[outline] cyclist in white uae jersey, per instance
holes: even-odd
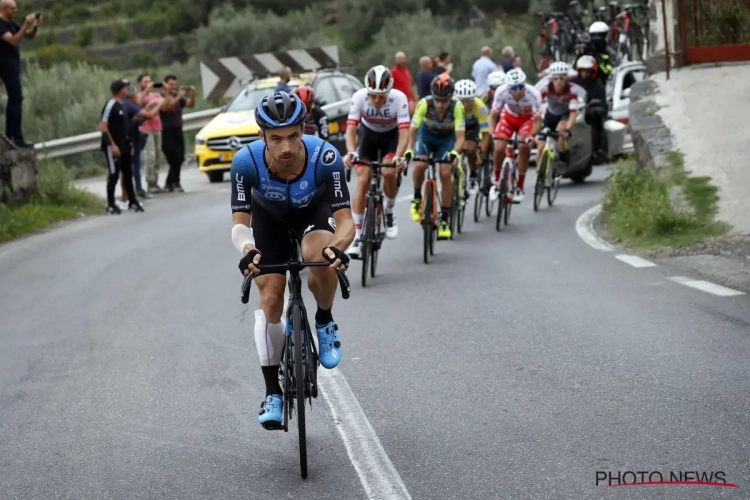
[[[513,203],[520,203],[524,197],[523,190],[526,172],[528,168],[530,147],[534,142],[534,137],[540,132],[542,125],[541,113],[542,101],[540,92],[534,87],[526,82],[526,76],[520,68],[514,68],[506,74],[506,84],[498,88],[495,94],[490,119],[490,127],[494,130],[495,144],[494,156],[495,172],[495,180],[499,183],[499,176],[507,142],[517,130],[519,144],[518,179],[513,199]],[[496,189],[490,193],[493,198],[498,195]]]
[[[358,90],[352,97],[347,123],[346,136],[347,156],[344,164],[350,169],[357,158],[386,163],[396,163],[400,172],[405,165],[402,156],[407,148],[410,119],[407,95],[396,89],[392,89],[393,79],[390,71],[383,65],[370,68],[364,80],[365,88]],[[353,218],[356,229],[355,239],[347,251],[350,257],[358,258],[360,254],[360,239],[365,208],[366,196],[371,177],[371,168],[359,165],[357,171],[357,186],[353,192],[352,206]],[[398,229],[393,212],[398,192],[396,171],[390,168],[381,170],[384,181],[386,228],[386,237],[392,239],[396,237]]]

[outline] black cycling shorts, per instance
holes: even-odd
[[[361,160],[376,161],[384,161],[387,155],[395,155],[398,146],[399,136],[399,131],[397,127],[392,130],[387,132],[376,132],[368,128],[363,124],[359,126],[358,135],[358,154]]]
[[[556,131],[559,123],[563,120],[568,120],[570,114],[561,115],[563,116],[553,114],[547,111],[544,116],[543,123],[543,127],[549,128],[552,131]]]
[[[478,123],[465,129],[465,141],[472,141],[478,143],[480,142],[480,128]]]
[[[300,245],[305,235],[313,230],[324,230],[334,234],[336,226],[329,203],[323,201],[303,210],[295,211],[290,222],[282,222],[271,213],[258,204],[254,204],[252,212],[251,226],[255,240],[255,246],[262,255],[261,264],[282,264],[288,262],[291,257],[292,245],[289,234],[290,229],[294,229],[296,238]],[[260,274],[285,274],[285,270],[261,270]]]

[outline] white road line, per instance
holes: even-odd
[[[633,255],[623,254],[614,256],[619,260],[637,268],[654,267],[657,265],[640,257]]]
[[[377,435],[342,373],[337,369],[328,370],[320,366],[318,370],[318,377],[320,392],[332,414],[334,423],[343,442],[350,460],[369,499],[374,500],[412,500],[403,481],[387,455]],[[284,310],[281,321],[285,322],[289,293],[285,297]],[[314,340],[317,348],[318,344],[314,334]]]
[[[593,222],[596,217],[601,211],[601,204],[597,204],[580,215],[576,222],[576,230],[580,238],[591,247],[603,251],[613,251],[614,247],[600,238],[593,229]]]
[[[668,279],[674,282],[709,293],[719,296],[734,296],[745,295],[745,293],[728,288],[703,280],[693,280],[686,277],[678,276],[676,277],[669,277]]]
[[[390,460],[371,425],[346,380],[338,369],[327,370],[321,367],[318,372],[321,393],[332,413],[334,422],[344,444],[351,462],[357,473],[368,498],[374,500],[412,500],[403,481]]]

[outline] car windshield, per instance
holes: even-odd
[[[246,89],[236,96],[229,104],[226,111],[229,112],[250,111],[254,111],[261,100],[264,96],[272,94],[275,90],[275,86],[266,88]]]

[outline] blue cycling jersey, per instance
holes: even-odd
[[[236,154],[231,163],[232,205],[232,212],[251,213],[252,204],[257,204],[280,219],[286,219],[296,211],[301,210],[320,202],[328,202],[332,213],[344,208],[350,208],[350,198],[344,174],[344,164],[338,151],[329,143],[317,137],[305,134],[302,139],[306,161],[304,169],[296,178],[287,180],[279,178],[270,171],[265,160],[266,143],[261,140],[254,141]]]

